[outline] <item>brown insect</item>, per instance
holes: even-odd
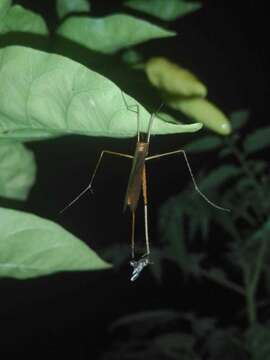
[[[130,263],[133,268],[131,280],[132,281],[136,280],[144,267],[151,263],[150,258],[150,248],[148,228],[148,210],[147,187],[146,165],[145,164],[147,161],[167,156],[178,154],[183,154],[186,163],[193,183],[196,191],[212,206],[218,209],[226,211],[230,211],[230,210],[219,206],[210,201],[200,190],[196,182],[190,165],[186,155],[185,150],[181,149],[151,156],[148,156],[151,131],[154,119],[159,110],[151,115],[148,126],[147,132],[145,136],[140,132],[140,122],[139,105],[128,105],[123,95],[123,97],[127,109],[137,113],[137,141],[134,155],[127,154],[106,150],[102,151],[98,160],[89,184],[81,193],[64,208],[61,212],[65,211],[69,207],[73,204],[84,194],[88,191],[92,191],[92,184],[104,154],[108,154],[132,159],[132,165],[129,177],[124,204],[124,210],[129,207],[132,217],[131,244],[131,255],[132,259]],[[135,259],[135,244],[134,240],[135,236],[135,216],[141,192],[142,191],[144,206],[145,243],[146,252],[137,262]]]

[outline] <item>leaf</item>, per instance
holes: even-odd
[[[217,323],[217,319],[210,317],[206,317],[200,318],[193,316],[191,316],[190,319],[192,328],[192,332],[198,337],[202,337],[207,336],[215,330]]]
[[[26,200],[30,190],[35,180],[36,168],[34,157],[32,152],[25,148],[22,144],[18,143],[14,143],[10,144],[0,144],[0,196],[3,197],[20,200]]]
[[[110,265],[99,258],[96,253],[81,241],[60,226],[52,222],[31,214],[8,209],[0,208],[0,226],[1,230],[0,237],[0,277],[10,277],[20,279],[26,279],[50,274],[61,271],[98,270],[110,268]]]
[[[246,332],[246,342],[248,349],[249,349],[252,360],[265,360],[270,358],[270,328],[259,324],[256,324]]]
[[[207,271],[209,277],[222,284],[225,282],[229,281],[228,280],[226,273],[222,269],[213,267]]]
[[[201,182],[200,180],[200,189],[202,190],[215,188],[222,185],[223,184],[228,180],[232,178],[240,175],[242,170],[238,167],[233,165],[224,165],[220,166],[209,173],[208,174]]]
[[[63,22],[57,30],[57,34],[62,36],[83,46],[90,49],[107,54],[112,54],[122,49],[136,45],[147,41],[153,39],[175,36],[176,32],[169,31],[145,21],[128,15],[120,14],[115,14],[100,18],[94,18],[82,16],[80,17],[70,17]]]
[[[251,237],[252,238],[248,239],[249,243],[253,243],[259,241],[259,242],[264,239],[268,239],[270,234],[270,216],[261,226]]]
[[[29,10],[24,9],[22,6],[18,5],[10,6],[10,2],[6,1],[1,5],[0,12],[0,35],[12,32],[20,32],[36,34],[43,35],[48,35],[48,30],[47,26],[45,22],[41,16]]]
[[[96,72],[90,70],[78,63],[59,55],[51,54],[23,47],[11,46],[0,50],[0,61],[1,65],[0,74],[0,138],[21,140],[37,140],[61,135],[74,134],[93,136],[128,137],[135,136],[137,131],[137,115],[132,111],[128,110],[125,104],[121,90],[112,82]],[[201,128],[201,124],[179,125],[170,124],[156,118],[153,124],[152,134],[165,134],[197,131]],[[129,105],[137,103],[140,107],[141,130],[146,132],[151,115],[131,97],[125,95],[126,100]]]
[[[201,8],[201,3],[197,1],[173,0],[131,0],[124,3],[124,5],[133,9],[144,12],[151,15],[166,21],[176,20],[179,17],[181,17],[197,10]]]
[[[167,104],[174,109],[182,112],[189,117],[198,121],[202,123],[207,127],[221,135],[229,135],[231,132],[231,126],[229,120],[226,115],[213,104],[205,99],[201,98],[192,98],[188,99],[178,98],[171,98],[167,97]]]
[[[61,19],[70,14],[72,14],[82,12],[89,12],[91,7],[89,0],[57,0],[56,6],[58,17]]]
[[[8,11],[11,6],[12,1],[10,0],[1,0],[0,5],[0,19],[1,21],[4,16],[5,16],[7,11]]]
[[[165,121],[166,122],[174,124],[179,124],[180,122],[174,118],[174,117],[169,114],[161,112],[157,114],[157,117]]]
[[[132,49],[128,49],[123,52],[122,57],[123,62],[124,62],[129,65],[133,66],[142,63],[143,59],[143,58],[142,54],[137,51]]]
[[[161,356],[161,358],[169,359],[173,359],[192,360],[196,360],[198,359],[194,351],[195,341],[194,336],[188,334],[172,332],[173,333],[166,333],[155,337],[154,340],[153,345],[157,347],[159,351],[158,352]]]
[[[166,252],[164,256],[171,260],[175,261],[178,266],[186,273],[196,276],[200,276],[200,263],[205,255],[201,254],[190,253],[187,249],[185,232],[184,231],[184,216],[186,215],[192,221],[196,218],[196,214],[194,217],[194,210],[189,196],[184,192],[171,198],[163,204],[159,211],[158,220],[159,218],[159,231],[162,242],[164,243]],[[199,218],[198,225],[203,221]]]
[[[184,210],[189,220],[189,229],[188,238],[190,241],[194,240],[198,230],[199,230],[201,235],[203,239],[207,239],[209,232],[210,222],[212,214],[212,208],[199,196],[197,192],[190,196],[190,202],[191,206],[190,208],[186,207]]]
[[[180,314],[175,311],[171,310],[154,310],[152,311],[145,311],[127,315],[120,318],[112,323],[109,330],[113,331],[117,328],[124,326],[130,326],[141,327],[145,327],[149,324],[153,328],[174,321],[180,317]]]
[[[223,144],[222,140],[219,137],[215,136],[204,136],[204,137],[197,139],[190,143],[186,145],[185,146],[185,150],[187,150],[189,152],[194,152],[209,151],[215,149],[219,147]]]
[[[170,95],[184,96],[185,97],[196,96],[203,97],[207,95],[207,89],[205,85],[201,82],[198,79],[195,75],[188,70],[183,68],[176,64],[162,57],[152,57],[145,65],[145,70],[149,80],[151,84],[160,90],[164,91]]]
[[[238,130],[245,125],[249,118],[250,114],[248,110],[238,110],[240,111],[236,111],[230,114],[230,119],[232,127],[232,128],[234,131]]]
[[[246,360],[247,358],[245,351],[243,350],[243,346],[237,329],[233,327],[222,329],[215,329],[206,339],[207,347],[210,354],[207,358],[210,360]]]
[[[159,222],[158,226],[159,228],[159,233],[162,241],[166,246],[166,250],[170,258],[176,262],[181,268],[185,268],[187,261],[188,253],[185,242],[184,223],[184,217],[183,219],[184,212],[183,208],[184,208],[187,201],[184,194],[180,193],[180,194],[176,196],[171,198],[164,203],[159,210],[158,218]]]
[[[252,284],[258,275],[257,274],[258,269],[262,267],[264,263],[268,264],[270,260],[270,244],[269,240],[270,230],[270,219],[266,219],[268,220],[257,230],[246,238],[245,240],[239,241],[230,245],[231,251],[229,255],[229,260],[239,268],[240,267],[246,271],[249,274],[248,279],[248,285]]]
[[[259,151],[265,148],[266,147],[270,146],[270,126],[266,127],[264,127],[257,130],[251,134],[247,136],[243,144],[245,152],[249,154]]]

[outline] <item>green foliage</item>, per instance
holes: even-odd
[[[259,353],[268,355],[269,344],[267,336],[268,329],[262,329],[261,334],[256,336],[262,340],[259,345],[262,349],[256,349],[258,353],[252,352],[252,346],[256,344],[255,340],[256,334],[251,334],[249,329],[247,336],[242,334],[236,327],[228,327],[222,328],[216,319],[209,317],[199,317],[193,313],[181,313],[164,310],[157,310],[150,312],[142,312],[133,314],[127,317],[121,318],[110,327],[110,332],[112,335],[120,329],[125,330],[125,342],[118,341],[113,347],[106,352],[102,359],[104,360],[119,359],[143,359],[143,355],[145,357],[165,360],[176,359],[199,360],[203,359],[220,360],[242,360],[253,359],[251,360],[263,359],[263,357],[256,357]],[[254,344],[247,344],[249,333]],[[177,330],[181,325],[185,327],[185,332]]]
[[[1,144],[0,142],[0,196],[2,197],[20,200],[26,200],[30,190],[35,180],[36,168],[34,157],[33,153],[25,148],[22,144],[18,143],[13,143],[11,144],[7,143]]]
[[[0,16],[1,22],[4,16],[5,16],[11,5],[11,0],[2,0],[0,3]]]
[[[47,25],[41,16],[31,11],[24,9],[22,6],[18,5],[11,6],[11,2],[5,0],[0,6],[0,35],[12,32],[20,32],[36,34],[43,35],[47,35],[48,33]]]
[[[59,18],[61,19],[70,14],[72,14],[82,12],[89,12],[91,7],[90,2],[87,0],[57,0],[56,3],[57,13]]]
[[[250,113],[249,115],[249,111],[245,110],[238,110],[240,111],[233,112],[230,116],[231,124],[234,131],[238,130],[244,126],[248,120]]]
[[[57,31],[57,34],[62,36],[92,50],[107,54],[112,54],[124,48],[130,47],[152,39],[157,39],[167,37],[175,36],[176,32],[169,31],[145,21],[128,15],[120,14],[116,14],[102,18],[80,17],[71,17],[65,20],[60,26]]]
[[[167,328],[170,323],[174,323],[186,317],[172,310],[160,310],[155,311],[140,312],[121,318],[110,326],[110,333],[112,334],[120,328],[124,329],[127,335],[126,343],[118,342],[112,349],[108,349],[102,358],[105,360],[120,359],[118,360],[131,359],[142,359],[146,358],[153,359],[178,359],[191,360],[199,360],[194,350],[195,344],[195,339],[193,335],[186,333],[176,331],[164,332],[163,328]]]
[[[246,138],[243,145],[244,149],[247,154],[251,154],[256,152],[262,150],[267,147],[270,146],[270,128],[269,126],[267,127],[261,128],[257,130]]]
[[[252,358],[252,360],[265,360],[270,358],[270,330],[269,326],[264,326],[257,324],[248,330],[246,334],[246,343]]]
[[[231,128],[229,120],[225,114],[214,105],[214,104],[203,98],[198,97],[185,99],[177,97],[171,97],[167,95],[166,100],[167,104],[176,110],[180,111],[189,117],[204,124],[206,126],[221,135],[227,135],[231,133]]]
[[[218,146],[220,153],[227,149],[227,154],[234,155],[238,161],[239,165],[224,162],[206,175],[202,176],[199,182],[199,188],[207,196],[211,191],[211,199],[217,203],[232,209],[232,214],[224,214],[206,204],[203,207],[203,200],[198,196],[192,196],[186,188],[179,194],[166,201],[159,211],[159,230],[163,244],[164,258],[174,261],[185,274],[210,280],[235,292],[244,297],[246,304],[245,312],[249,325],[245,335],[238,327],[220,328],[213,327],[204,342],[205,346],[201,353],[206,352],[208,358],[212,360],[251,359],[266,359],[270,356],[269,349],[269,329],[264,318],[258,319],[259,290],[263,276],[267,278],[270,255],[269,185],[270,177],[265,161],[248,157],[252,153],[251,148],[259,152],[258,140],[263,144],[267,144],[269,135],[265,129],[259,129],[253,134],[249,135],[240,143],[233,137],[218,141],[218,137],[211,137],[207,135],[187,145],[186,149],[195,149],[208,150],[208,140],[210,148],[216,151]],[[211,235],[215,241],[219,242],[218,231],[210,234],[212,222],[228,235],[228,242],[223,245],[223,252],[219,255],[225,257],[220,266],[212,265],[213,258],[209,249],[206,251],[202,242],[198,249],[198,237],[196,252],[189,249],[195,240],[195,234],[200,233],[201,237],[205,239]],[[230,115],[235,129],[240,128],[247,120],[248,112],[243,110]],[[197,317],[193,318],[196,323],[200,321]],[[237,274],[237,282],[235,277],[232,273]],[[197,337],[203,336],[197,333]]]
[[[134,136],[137,131],[137,115],[128,109],[125,102],[129,105],[137,104],[140,109],[141,130],[146,132],[150,115],[135,99],[125,94],[115,83],[95,71],[110,67],[112,78],[118,83],[123,79],[132,84],[138,79],[137,72],[122,65],[133,63],[116,55],[107,56],[122,50],[133,51],[136,55],[136,50],[131,47],[153,39],[159,39],[174,36],[174,32],[129,15],[116,14],[98,18],[71,16],[75,13],[90,12],[90,2],[83,0],[56,0],[56,7],[59,18],[64,19],[53,36],[49,39],[47,25],[41,16],[18,5],[12,6],[12,1],[4,0],[0,2],[0,84],[0,197],[18,200],[26,200],[35,179],[35,165],[32,153],[18,142],[47,139],[72,134],[92,136],[127,137]],[[76,238],[56,225],[29,214],[22,214],[2,209],[0,216],[0,222],[10,218],[10,223],[6,235],[2,232],[1,245],[1,269],[0,276],[11,276],[22,279],[48,274],[58,271],[96,269],[106,267],[104,263]],[[166,134],[198,131],[202,125],[198,123],[187,125],[181,124],[168,116],[156,118],[153,127],[153,134]],[[157,276],[161,277],[161,266],[159,260],[154,268]],[[13,223],[14,241],[6,241]],[[29,224],[30,231],[20,231],[23,223]],[[51,49],[55,54],[40,51],[36,49]],[[150,84],[146,80],[142,84],[150,89]],[[135,62],[142,61],[142,57],[136,57]],[[157,259],[162,256],[156,251]],[[54,236],[48,234],[54,230]],[[57,250],[53,244],[53,240],[57,246]],[[70,57],[78,60],[73,62]],[[64,53],[65,57],[58,54]]]
[[[181,359],[186,360],[194,360],[198,359],[195,353],[194,348],[195,340],[193,336],[191,335],[179,333],[168,333],[158,336],[154,340],[153,345],[156,345],[159,354],[169,359],[175,359],[175,360],[179,359],[179,354],[181,354]]]
[[[2,57],[2,70],[0,74],[0,81],[2,85],[0,91],[0,138],[22,140],[36,140],[60,135],[75,134],[98,136],[127,137],[135,135],[137,130],[137,122],[135,113],[127,109],[121,91],[114,83],[95,72],[71,60],[58,55],[49,54],[28,48],[20,47],[8,47],[0,51],[0,57]],[[183,125],[175,125],[156,119],[152,132],[157,134],[195,131],[200,129],[201,124]],[[141,107],[140,117],[141,115],[142,131],[147,129],[150,114]],[[128,104],[136,104],[135,100],[125,95]],[[16,81],[12,81],[14,77]]]
[[[220,359],[221,360],[247,360],[247,353],[245,349],[241,344],[240,337],[237,329],[233,328],[228,328],[226,329],[218,329],[212,332],[210,336],[207,341],[208,350],[211,355],[210,355],[209,359],[212,360]]]
[[[173,97],[177,96],[182,97],[205,97],[207,94],[207,89],[205,85],[192,73],[188,70],[183,68],[176,64],[169,61],[165,58],[161,57],[154,57],[146,62],[145,67],[145,71],[151,84],[162,91],[167,93],[167,96],[171,96]]]
[[[240,168],[234,165],[228,164],[224,164],[226,165],[222,165],[208,173],[205,177],[200,183],[200,189],[204,190],[211,189],[215,188],[222,185],[228,180],[235,177],[240,175],[242,172]]]
[[[130,0],[123,3],[127,6],[133,9],[144,12],[151,15],[166,21],[171,21],[188,14],[193,12],[201,8],[201,3],[197,1],[175,0]]]
[[[122,55],[122,61],[130,65],[137,65],[137,64],[142,62],[143,59],[141,54],[138,51],[134,50],[130,49],[132,50],[125,50]]]
[[[161,113],[154,122],[153,134],[171,134],[197,131],[202,127],[201,122],[218,134],[227,135],[242,128],[248,119],[249,111],[241,110],[230,115],[230,120],[213,104],[205,99],[207,88],[192,73],[167,59],[151,58],[144,63],[144,47],[135,47],[152,39],[164,39],[174,36],[174,32],[132,16],[117,13],[101,18],[70,16],[78,12],[88,12],[90,3],[83,0],[71,1],[57,1],[58,15],[63,21],[57,29],[49,48],[56,54],[35,50],[32,41],[23,43],[25,33],[30,40],[39,37],[48,39],[48,28],[42,17],[7,0],[1,0],[0,5],[0,43],[7,45],[16,44],[32,46],[2,46],[0,56],[0,196],[25,201],[36,176],[33,154],[18,141],[38,140],[71,134],[122,138],[136,135],[137,127],[136,113],[128,110],[125,103],[139,105],[142,130],[146,131],[150,115],[135,99],[139,95],[149,108],[156,108],[153,98],[160,103],[162,98],[171,108],[201,123],[184,125],[169,113]],[[244,298],[248,329],[221,326],[217,319],[200,317],[194,314],[178,314],[172,311],[138,314],[122,320],[111,327],[112,334],[118,326],[131,330],[126,343],[118,342],[112,352],[105,354],[104,359],[203,359],[218,360],[245,359],[260,360],[269,358],[269,325],[263,316],[258,316],[258,301],[264,294],[260,289],[264,280],[269,282],[270,245],[269,240],[269,180],[268,164],[262,160],[255,159],[256,153],[269,147],[269,127],[255,131],[240,142],[238,136],[222,137],[210,135],[198,138],[186,146],[187,150],[195,152],[214,150],[222,158],[234,155],[240,165],[222,161],[215,169],[200,177],[199,186],[214,202],[232,209],[232,214],[223,214],[204,203],[197,193],[186,189],[166,202],[160,210],[159,229],[162,241],[160,248],[154,248],[152,272],[160,282],[165,261],[174,262],[185,275],[196,277],[197,281],[208,280],[228,288]],[[0,208],[0,276],[24,279],[65,271],[99,270],[111,267],[82,242],[58,225],[31,214]],[[129,7],[168,21],[198,9],[202,5],[194,1],[135,0],[124,3]],[[222,244],[225,254],[221,262],[213,260],[207,241],[212,236],[219,242],[219,233],[210,226],[214,223],[220,231],[227,233],[229,242]],[[117,259],[119,266],[129,254],[127,247],[104,251],[105,258]],[[168,325],[180,320],[188,322],[189,329],[170,329]],[[124,94],[120,88],[129,89],[133,97]],[[203,241],[196,241],[195,251],[193,245],[200,234]],[[166,329],[158,332],[166,324]]]
[[[117,320],[110,325],[110,332],[114,331],[120,327],[129,326],[131,331],[136,332],[136,329],[140,327],[143,323],[143,328],[146,333],[153,328],[164,325],[169,322],[179,319],[180,315],[176,312],[171,310],[161,310],[157,311],[146,311],[128,315],[121,318]]]
[[[167,113],[159,112],[157,115],[157,117],[169,123],[175,124],[179,124],[179,121],[177,120],[172,116]]]
[[[205,136],[196,140],[189,144],[185,146],[185,150],[187,150],[190,154],[190,152],[194,152],[209,151],[220,147],[223,143],[219,136],[214,136],[208,135],[210,136]]]
[[[90,270],[97,270],[109,268],[111,266],[103,261],[81,241],[58,225],[54,223],[31,214],[7,209],[0,208],[0,226],[1,230],[0,239],[0,277],[11,277],[19,279],[25,279],[50,274],[61,271]]]
[[[150,115],[135,99],[125,94],[114,82],[81,64],[102,64],[103,68],[109,67],[104,63],[106,60],[115,73],[118,66],[120,77],[128,79],[123,68],[124,57],[122,63],[117,54],[107,57],[101,54],[112,54],[124,49],[135,52],[131,47],[153,39],[159,39],[174,36],[173,32],[132,16],[121,14],[110,15],[102,18],[68,16],[78,12],[89,12],[91,3],[83,0],[71,1],[67,0],[57,1],[56,6],[59,18],[65,18],[57,30],[52,42],[48,37],[48,28],[41,16],[18,5],[13,6],[11,1],[3,0],[0,4],[0,58],[1,62],[0,77],[0,171],[0,196],[18,200],[25,200],[34,181],[35,175],[35,166],[32,154],[17,141],[39,140],[71,134],[93,136],[126,137],[135,136],[137,129],[137,119],[135,113],[127,109],[125,102],[129,105],[137,104],[140,109],[141,130],[146,132]],[[85,251],[85,257],[81,255],[83,244],[69,233],[46,221],[29,214],[18,214],[19,222],[15,220],[17,213],[10,210],[1,210],[1,220],[10,217],[14,225],[14,242],[7,243],[6,238],[1,239],[3,262],[15,265],[11,267],[4,265],[0,276],[11,276],[19,278],[25,278],[47,274],[57,271],[89,269],[103,267],[104,263],[98,261],[90,250]],[[198,131],[202,125],[198,123],[186,125],[167,117],[156,118],[153,127],[153,134],[166,134]],[[49,248],[53,239],[59,243],[71,240],[74,253],[69,252],[70,247],[60,247],[56,252]],[[19,230],[21,220],[38,227],[25,239],[25,233]],[[65,52],[66,57],[36,50],[36,48],[51,48],[56,53]],[[55,227],[55,237],[49,239],[46,230]],[[29,257],[28,269],[22,269],[24,258]],[[161,276],[161,268],[158,261],[154,271]],[[36,251],[36,239],[39,239],[39,248],[45,251]],[[78,63],[69,59],[74,53]],[[132,83],[138,76],[134,71]],[[87,51],[93,50],[90,59]],[[8,46],[16,44],[29,46]],[[69,49],[69,55],[62,49]],[[26,241],[24,248],[20,245]],[[157,250],[157,258],[161,257]],[[35,265],[40,263],[40,269]],[[136,58],[136,62],[143,58]],[[76,262],[72,256],[76,256]]]

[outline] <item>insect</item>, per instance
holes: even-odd
[[[124,203],[124,209],[129,208],[131,212],[132,219],[131,240],[131,259],[130,264],[133,269],[131,281],[137,280],[142,270],[149,264],[151,264],[150,257],[150,248],[148,226],[148,208],[147,187],[146,162],[163,157],[179,154],[183,155],[195,189],[204,200],[214,207],[220,210],[229,211],[230,210],[217,205],[208,199],[200,190],[196,182],[185,151],[181,149],[164,153],[151,156],[148,156],[151,131],[154,119],[161,107],[154,113],[150,117],[146,134],[141,133],[140,128],[140,109],[138,104],[128,105],[123,94],[123,99],[128,110],[134,111],[137,115],[137,140],[134,155],[126,154],[107,150],[103,150],[100,155],[88,186],[73,200],[66,206],[62,209],[61,213],[76,202],[78,199],[88,191],[92,191],[92,184],[103,157],[106,154],[132,159],[132,165],[129,178]],[[139,260],[135,260],[135,244],[134,240],[135,236],[135,215],[141,193],[141,191],[143,196],[144,210],[145,251],[145,253]]]

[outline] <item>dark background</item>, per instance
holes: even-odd
[[[34,356],[39,359],[55,359],[61,357],[68,359],[97,359],[112,341],[107,330],[111,322],[124,315],[143,310],[172,309],[183,311],[194,311],[201,315],[218,316],[224,323],[237,321],[234,310],[244,306],[241,299],[229,291],[208,282],[185,282],[177,268],[165,262],[162,284],[156,281],[148,269],[135,284],[129,281],[130,271],[128,264],[117,271],[112,270],[99,272],[57,274],[53,276],[27,281],[19,281],[4,279],[0,281],[0,353],[7,354]],[[251,120],[248,126],[249,131],[268,122],[267,102],[268,66],[266,55],[267,33],[266,10],[254,1],[231,1],[203,0],[203,9],[169,25],[180,33],[177,39],[151,41],[143,49],[151,55],[164,55],[192,70],[208,86],[210,99],[223,109],[226,114],[247,107],[251,112]],[[116,243],[125,244],[130,240],[130,220],[128,214],[121,213],[130,164],[124,159],[105,159],[96,180],[94,196],[87,195],[64,214],[58,215],[60,209],[86,186],[101,150],[106,149],[129,153],[134,149],[134,138],[125,140],[101,138],[68,137],[59,139],[28,144],[35,152],[38,168],[37,180],[28,202],[24,205],[24,209],[60,223],[98,252],[102,253],[102,248]],[[150,226],[151,242],[158,244],[157,229],[157,210],[162,203],[171,196],[177,194],[188,180],[188,173],[184,166],[184,161],[170,159],[151,164],[149,168]],[[172,135],[152,138],[150,150],[153,154],[180,148],[184,142],[192,139],[192,135]],[[15,1],[43,15],[52,31],[57,21],[54,1],[30,1]],[[100,16],[120,10],[135,14],[112,1],[92,1],[92,16]],[[194,173],[198,172],[201,163],[211,168],[219,160],[207,153],[190,157]],[[137,232],[138,239],[143,235],[142,222],[138,222]]]

